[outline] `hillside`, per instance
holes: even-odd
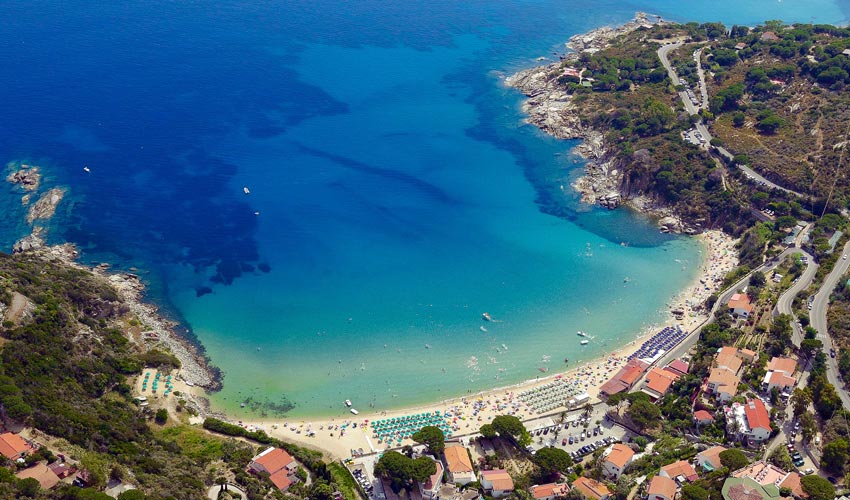
[[[247,474],[244,469],[251,458],[268,444],[285,447],[303,466],[315,474],[312,487],[327,490],[331,478],[318,453],[281,443],[258,431],[239,440],[210,433],[187,424],[188,416],[196,412],[178,391],[168,398],[151,397],[149,408],[134,399],[130,383],[147,367],[166,372],[181,365],[177,357],[139,342],[139,321],[146,321],[133,313],[135,305],[128,303],[114,287],[109,275],[84,269],[56,256],[52,248],[12,255],[0,254],[0,315],[5,319],[0,330],[0,413],[4,428],[34,437],[43,447],[19,465],[0,457],[0,498],[77,499],[110,498],[99,492],[109,484],[123,483],[138,488],[141,495],[126,498],[181,499],[206,498],[207,491],[220,476],[240,485],[251,499],[283,497],[266,479]],[[86,488],[62,484],[48,492],[16,479],[12,474],[41,459],[51,464],[61,452],[72,468],[87,471],[90,481]],[[288,494],[305,498],[313,490],[298,483],[291,488]],[[340,488],[348,499],[355,495],[349,488]]]
[[[786,26],[774,21],[753,29],[735,26],[729,29],[718,23],[692,24],[651,23],[639,17],[610,39],[593,42],[596,33],[573,38],[569,45],[576,50],[555,64],[522,72],[507,80],[531,98],[526,104],[530,122],[560,138],[584,138],[587,144],[579,149],[589,160],[585,177],[575,184],[585,200],[611,206],[612,191],[637,208],[663,216],[671,213],[681,219],[680,231],[691,232],[717,227],[737,236],[760,219],[773,223],[777,217],[789,215],[801,219],[845,209],[850,191],[850,182],[845,175],[844,154],[850,116],[850,97],[844,87],[850,80],[850,56],[841,53],[850,46],[850,30],[813,24]],[[787,193],[754,181],[735,167],[740,162],[776,184],[801,194]],[[679,80],[671,81],[656,52],[667,44],[669,58]],[[702,121],[714,137],[711,146],[694,134],[693,124]],[[708,108],[701,101],[697,60],[704,72]],[[679,93],[691,95],[692,111],[685,109]],[[735,157],[724,159],[712,146],[722,146]],[[766,218],[763,210],[773,210]]]

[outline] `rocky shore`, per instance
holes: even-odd
[[[657,219],[661,231],[695,233],[694,229],[688,227],[667,207],[659,205],[642,196],[630,196],[623,186],[623,172],[619,165],[620,161],[606,142],[603,131],[593,129],[582,122],[579,106],[558,79],[566,73],[560,61],[544,66],[536,67],[521,71],[506,78],[505,85],[518,89],[529,98],[522,105],[523,112],[527,115],[526,122],[559,139],[578,139],[583,141],[573,150],[586,160],[584,175],[577,179],[571,186],[581,194],[582,202],[614,209],[623,205]],[[569,61],[578,60],[581,53],[592,53],[606,48],[613,39],[643,27],[650,27],[662,21],[659,17],[638,12],[633,20],[616,27],[602,27],[586,33],[573,36],[566,45],[571,51],[563,59]]]
[[[178,374],[188,385],[201,387],[207,390],[218,390],[221,386],[220,376],[216,369],[210,367],[205,356],[191,343],[177,332],[178,324],[161,316],[155,306],[144,301],[145,286],[135,274],[108,272],[109,265],[102,264],[93,268],[85,267],[77,262],[78,252],[73,244],[45,245],[46,229],[40,225],[33,225],[38,221],[48,221],[54,216],[57,207],[66,193],[62,187],[53,187],[42,194],[35,203],[31,205],[26,217],[27,222],[34,227],[31,234],[13,244],[13,253],[30,253],[49,261],[58,261],[65,265],[91,272],[107,281],[119,294],[133,316],[146,328],[142,338],[143,342],[163,347],[180,360],[182,366]],[[30,196],[37,193],[40,186],[41,176],[39,167],[22,164],[9,164],[13,171],[5,178],[9,183],[21,186],[25,193],[22,198],[22,203],[27,206]]]

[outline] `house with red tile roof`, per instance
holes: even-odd
[[[714,422],[714,416],[706,410],[699,410],[694,413],[694,421],[696,425],[700,426],[705,425],[709,425]]]
[[[565,497],[570,489],[568,485],[564,483],[548,483],[548,484],[532,486],[529,490],[532,496],[536,500],[554,500],[557,498]]]
[[[647,500],[674,500],[678,489],[676,482],[666,476],[657,475],[652,478],[647,488]]]
[[[603,484],[590,478],[584,477],[579,477],[572,483],[572,488],[580,492],[583,496],[589,500],[606,500],[611,494],[610,490]]]
[[[781,357],[775,357],[769,362],[765,376],[762,383],[762,389],[767,392],[771,391],[775,388],[781,391],[790,392],[796,384],[796,380],[793,376],[797,367],[797,363],[794,359]]]
[[[7,432],[0,435],[0,454],[10,460],[15,460],[23,457],[31,451],[34,448],[18,435],[10,432]]]
[[[645,393],[654,399],[659,399],[667,392],[672,385],[681,376],[666,369],[652,368],[647,374],[641,392]]]
[[[288,489],[295,480],[295,472],[298,466],[297,462],[283,449],[273,447],[267,449],[253,458],[247,467],[248,471],[257,474],[265,473],[269,475],[269,479],[282,491]]]
[[[505,469],[495,469],[480,471],[480,482],[483,489],[494,497],[497,498],[509,495],[514,491],[514,484],[512,479]]]
[[[689,364],[679,359],[677,359],[669,363],[665,369],[681,376],[688,374],[689,369]]]
[[[603,473],[608,477],[613,479],[617,479],[627,466],[630,464],[635,453],[631,448],[626,445],[621,443],[617,443],[612,446],[610,451],[604,458],[602,464]]]
[[[719,402],[724,402],[731,400],[737,393],[740,379],[736,373],[731,370],[724,367],[716,367],[711,369],[706,384],[707,391],[713,394]]]
[[[763,402],[758,399],[751,399],[744,404],[734,403],[730,406],[724,408],[727,422],[727,433],[737,439],[745,441],[748,445],[753,446],[763,443],[769,438],[771,431],[771,424],[769,414]]]
[[[443,478],[444,468],[442,462],[435,460],[436,471],[424,482],[420,484],[420,492],[423,498],[428,499],[433,499],[439,496],[439,490],[443,483]]]
[[[780,39],[776,34],[776,33],[772,31],[763,32],[760,38],[763,41],[779,41]]]
[[[15,474],[18,479],[24,479],[31,478],[36,479],[41,487],[46,490],[49,490],[55,487],[60,481],[59,477],[43,463],[40,462]]]
[[[681,460],[662,467],[659,473],[659,475],[673,480],[680,484],[686,482],[692,482],[697,480],[698,476],[696,471],[692,465],[687,461]]]
[[[750,299],[747,294],[741,293],[737,293],[732,295],[727,305],[732,316],[746,319],[752,312],[753,308]]]
[[[444,455],[446,462],[446,468],[449,473],[449,478],[452,483],[463,485],[476,480],[476,478],[469,454],[466,448],[460,445],[445,446]]]
[[[722,465],[719,457],[720,453],[727,450],[727,448],[720,446],[714,446],[703,451],[697,454],[696,458],[696,462],[704,471],[709,472],[713,471],[721,467]]]

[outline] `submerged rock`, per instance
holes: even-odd
[[[20,185],[25,191],[36,191],[40,184],[41,176],[39,167],[22,164],[19,170],[17,170],[9,174],[6,179],[10,184]]]
[[[56,207],[63,198],[65,193],[64,189],[58,188],[53,188],[46,192],[31,206],[27,216],[27,222],[31,224],[38,219],[50,219],[55,213]]]

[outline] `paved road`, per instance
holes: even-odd
[[[685,337],[682,342],[666,353],[656,361],[655,366],[664,366],[676,359],[681,359],[698,341],[702,328],[713,322],[714,314],[721,308],[725,308],[732,295],[749,284],[749,279],[753,272],[760,271],[766,273],[778,266],[787,256],[802,252],[799,248],[792,247],[785,250],[774,259],[753,270],[747,275],[720,294],[709,315],[709,319],[698,326]],[[645,381],[645,374],[633,387],[641,388]]]
[[[708,110],[708,98],[707,87],[705,81],[704,71],[701,65],[701,54],[705,47],[701,47],[695,52],[694,58],[696,65],[699,81],[699,88],[701,95],[701,107]]]
[[[807,267],[794,284],[779,297],[776,307],[774,310],[774,315],[785,314],[795,317],[792,306],[795,298],[799,293],[807,288],[812,282],[819,267],[814,261],[812,256],[806,252],[800,249],[793,253],[799,253],[807,258]],[[797,347],[803,339],[803,334],[802,330],[796,321],[792,321],[792,340]]]
[[[684,44],[680,41],[673,43],[662,45],[657,52],[658,56],[664,67],[667,71],[670,78],[674,85],[678,85],[679,78],[675,71],[670,64],[668,57],[668,53],[680,47]],[[680,91],[679,95],[687,112],[691,115],[697,114],[699,110],[690,99],[686,91]],[[710,140],[710,136],[706,136],[706,141]]]
[[[669,52],[682,46],[682,41],[663,45],[658,49],[657,54],[663,66],[667,71],[670,78],[674,84],[678,84],[679,80],[678,76],[669,61],[668,56]],[[736,166],[749,178],[762,185],[794,195],[798,197],[803,197],[802,194],[775,184],[762,176],[746,165],[736,164]],[[687,112],[691,115],[695,115],[699,112],[699,108],[693,103],[685,91],[680,91],[679,95]],[[707,89],[699,60],[698,62],[698,73],[700,77],[700,91],[702,95],[703,106],[707,107],[708,102]],[[710,143],[712,136],[701,119],[695,125],[696,130],[704,137],[706,142]],[[727,159],[731,160],[735,156],[723,147],[717,147],[716,150]]]
[[[812,326],[818,331],[818,338],[823,342],[825,352],[834,345],[829,335],[827,321],[827,313],[830,297],[832,292],[850,267],[850,260],[839,257],[833,269],[826,278],[821,288],[815,296],[810,314]],[[850,409],[850,397],[842,382],[838,379],[837,358],[827,357],[827,375],[829,382],[835,386],[845,408]],[[850,241],[840,250],[845,257],[850,251]]]

